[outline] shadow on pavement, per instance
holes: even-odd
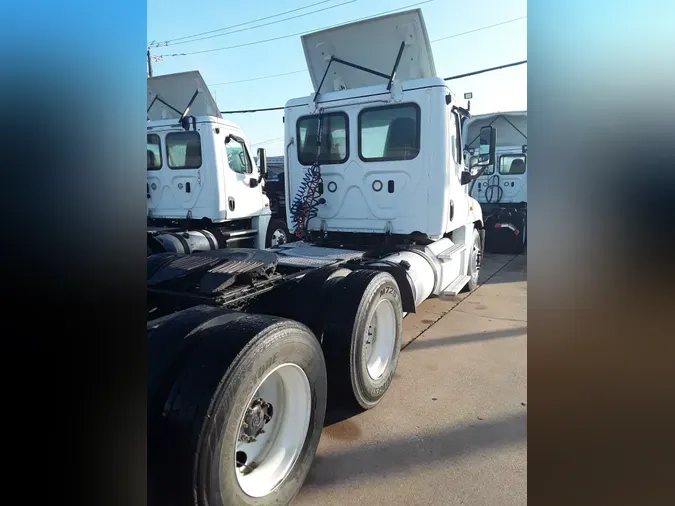
[[[413,351],[417,349],[432,348],[444,346],[491,340],[496,339],[513,337],[523,335],[527,333],[527,327],[517,327],[494,331],[487,331],[479,333],[464,334],[455,336],[450,336],[439,338],[426,338],[422,340],[416,339],[401,351]]]
[[[317,456],[304,487],[331,485],[357,479],[365,475],[380,476],[395,472],[404,472],[426,466],[434,466],[437,462],[455,459],[481,451],[523,443],[527,438],[527,413],[522,412],[494,420],[481,420],[429,434],[416,435],[405,439],[389,441],[323,456]],[[324,431],[323,437],[336,437],[329,428]]]

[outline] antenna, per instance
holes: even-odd
[[[179,123],[187,132],[189,129],[189,118],[187,115],[191,106],[196,98],[200,90],[197,89],[186,107],[184,111],[179,119]],[[194,129],[196,130],[195,120],[193,116],[193,124],[195,127]]]

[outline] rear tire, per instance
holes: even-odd
[[[483,254],[483,242],[480,234],[478,230],[474,228],[473,233],[473,239],[470,246],[468,266],[467,267],[467,273],[470,277],[469,281],[462,290],[464,292],[468,292],[472,291],[478,287],[480,270]]]
[[[296,322],[268,316],[241,314],[219,326],[210,326],[191,338],[194,344],[183,360],[181,368],[162,405],[155,403],[148,419],[150,490],[155,493],[158,505],[228,506],[233,504],[251,506],[288,505],[296,495],[308,473],[316,451],[325,415],[326,397],[326,375],[324,359],[318,342],[305,326]],[[255,442],[245,439],[247,429],[254,432]],[[277,399],[272,404],[273,409],[266,407],[269,399]],[[274,381],[271,387],[265,387],[267,380]],[[264,402],[252,402],[259,396]],[[257,447],[259,461],[254,461]],[[247,445],[248,455],[241,445]]]
[[[268,226],[266,236],[266,248],[269,248],[281,245],[290,242],[290,235],[286,223],[278,219],[271,219]]]
[[[389,273],[367,270],[358,270],[336,282],[326,295],[330,303],[326,305],[326,323],[322,345],[327,364],[330,395],[349,403],[355,402],[362,410],[372,409],[381,401],[391,384],[399,359],[402,340],[402,309],[400,291],[394,278]]]

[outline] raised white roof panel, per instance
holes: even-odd
[[[199,71],[190,71],[179,73],[169,74],[147,78],[147,107],[152,106],[147,114],[148,120],[179,119],[197,89],[199,93],[190,107],[187,115],[196,116],[204,116],[221,117],[218,107]],[[172,107],[170,107],[155,99],[156,95]]]
[[[477,148],[479,143],[479,136],[480,128],[490,125],[496,128],[496,146],[519,146],[527,144],[527,111],[508,111],[506,112],[495,112],[473,116],[465,122],[463,135],[464,139],[465,147],[472,148]]]
[[[343,25],[301,36],[308,69],[316,93],[331,56],[391,76],[401,43],[406,42],[395,78],[400,81],[437,76],[430,44],[421,9],[415,9],[398,13],[377,17]],[[334,61],[320,92],[324,92],[358,88],[386,83],[384,78]]]

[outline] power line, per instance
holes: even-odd
[[[467,77],[484,73],[492,71],[516,66],[521,65],[527,63],[527,60],[517,62],[490,68],[458,75],[444,78],[445,81],[457,79]]]
[[[480,31],[503,25],[527,18],[527,16],[522,16],[517,18],[516,18],[491,25],[484,26],[479,28],[468,31],[455,34],[430,41],[433,43]],[[272,78],[295,74],[308,71],[305,69],[301,69],[299,70],[278,74],[245,79],[241,80],[210,84],[207,86],[215,86],[233,84],[248,82]]]
[[[165,43],[163,46],[170,46],[188,43],[210,39],[224,36],[263,27],[306,16],[352,3],[356,2],[358,0],[350,0],[331,6],[290,17],[250,27],[242,28],[241,29],[219,34],[211,35],[189,40]]]
[[[528,62],[526,59],[521,61],[512,63],[490,68],[480,70],[448,77],[442,79],[447,81],[479,74],[502,69],[524,64]],[[222,114],[232,114],[249,113],[273,111],[286,109],[284,107],[273,107],[269,108],[265,108],[242,110],[219,111]]]
[[[459,33],[445,37],[433,40],[430,42],[437,42],[468,34],[477,32],[491,28],[503,25],[527,18],[527,16],[523,16],[498,23],[482,27],[468,31]]]
[[[222,114],[229,114],[248,113],[263,112],[280,110],[284,110],[286,108],[282,106],[283,107],[277,107],[265,108],[246,110],[221,111],[219,112]]]
[[[334,0],[323,0],[318,2],[294,9],[273,15],[257,19],[209,31],[167,40],[159,43],[151,42],[149,45],[158,47],[167,45],[170,43],[191,38],[218,32],[221,31],[242,26],[256,22],[270,19],[302,10],[322,4],[327,3]]]
[[[165,54],[160,56],[167,57],[186,56],[191,55],[200,54],[255,45],[259,44],[312,33],[316,31],[328,29],[343,25],[343,24],[356,22],[377,17],[383,15],[393,13],[413,7],[429,3],[436,0],[424,0],[426,1],[408,5],[388,11],[380,12],[380,13],[346,22],[307,31],[299,32],[273,38],[235,45],[218,48],[182,53]]]
[[[264,145],[281,141],[285,138],[282,136],[280,137],[279,137],[255,143],[252,143],[251,146],[257,146]]]
[[[278,74],[258,77],[245,79],[236,81],[232,81],[219,83],[209,84],[208,87],[223,85],[240,83],[260,80],[284,76],[308,71],[305,69],[301,69],[294,71]]]

